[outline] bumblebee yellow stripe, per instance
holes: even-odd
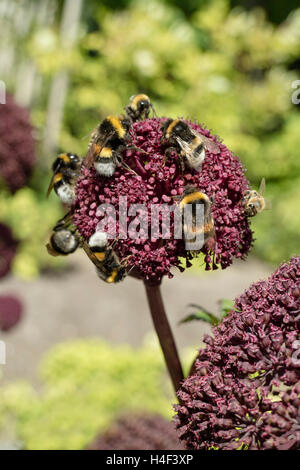
[[[176,119],[178,120],[173,120],[170,124],[167,129],[166,136],[168,138],[169,138],[173,128],[178,124],[180,120]]]
[[[150,101],[148,96],[144,94],[139,94],[134,97],[132,101],[131,106],[134,110],[137,110],[137,106],[139,102],[139,101],[143,100],[146,101]]]
[[[52,185],[54,185],[58,182],[62,180],[63,176],[62,173],[58,172],[60,173],[55,174],[53,177],[52,181]]]
[[[114,283],[118,273],[118,272],[115,268],[115,271],[114,269],[110,277],[107,278],[107,282],[110,283]]]
[[[200,192],[197,191],[184,197],[180,203],[180,208],[183,209],[183,207],[187,204],[189,204],[195,202],[195,201],[200,199],[201,200],[208,201],[208,198],[204,193]]]
[[[102,158],[111,158],[112,156],[112,149],[108,147],[104,147],[101,151],[99,155]]]
[[[105,252],[93,252],[94,255],[98,261],[103,262],[105,259]]]
[[[67,154],[63,153],[59,155],[59,158],[65,162],[65,163],[69,163],[70,162],[70,158]]]
[[[119,117],[115,116],[108,116],[107,119],[112,125],[117,132],[117,134],[119,138],[123,138],[125,136],[126,132],[122,125]]]

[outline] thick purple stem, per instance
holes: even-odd
[[[165,311],[160,289],[160,285],[156,284],[154,285],[144,282],[146,290],[149,307],[156,332],[158,336],[170,377],[172,381],[175,392],[179,389],[180,385],[184,378],[182,369],[173,335]]]

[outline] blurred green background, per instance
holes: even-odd
[[[107,113],[121,113],[131,95],[141,91],[150,96],[159,115],[165,116],[195,118],[221,137],[226,145],[240,158],[247,170],[246,175],[253,186],[258,187],[262,177],[267,179],[266,197],[272,201],[272,210],[254,217],[252,224],[256,240],[253,251],[257,257],[275,265],[299,252],[300,221],[298,211],[300,196],[300,107],[292,103],[293,82],[300,78],[300,9],[296,0],[283,1],[171,0],[158,1],[154,0],[46,0],[39,2],[32,0],[0,0],[0,78],[19,105],[28,108],[35,131],[37,161],[29,184],[12,194],[4,178],[0,183],[0,221],[7,223],[20,243],[13,267],[15,275],[28,280],[36,279],[45,269],[63,267],[63,261],[49,257],[43,248],[48,232],[63,211],[54,194],[46,201],[45,193],[49,180],[51,163],[58,151],[75,152],[83,156],[87,147],[86,136]],[[25,448],[82,448],[122,409],[141,402],[146,410],[155,410],[165,416],[171,416],[169,385],[164,396],[161,385],[163,370],[161,359],[149,346],[143,346],[138,354],[129,348],[113,348],[109,344],[85,340],[59,346],[49,353],[39,369],[44,391],[37,397],[35,388],[27,383],[13,383],[2,388],[0,395],[0,427],[9,421],[12,435],[17,435]],[[144,370],[151,371],[150,376],[144,376]]]
[[[29,107],[36,132],[38,161],[30,184],[18,194],[0,196],[0,219],[9,223],[22,242],[15,264],[15,272],[28,278],[36,276],[41,268],[46,267],[52,260],[38,248],[49,227],[49,219],[54,220],[60,208],[53,194],[49,202],[43,199],[49,176],[49,166],[57,150],[70,151],[84,154],[87,146],[86,136],[100,119],[108,113],[120,113],[132,94],[142,91],[151,96],[159,115],[194,117],[221,137],[227,146],[239,156],[247,169],[247,177],[255,187],[264,176],[267,182],[266,196],[272,201],[273,209],[253,219],[253,227],[257,239],[254,250],[256,255],[272,263],[278,263],[299,251],[299,222],[297,208],[300,192],[299,126],[300,122],[299,106],[292,104],[293,81],[300,77],[300,13],[296,1],[272,2],[212,0],[127,1],[35,1],[10,2],[2,0],[0,75],[19,104]],[[16,222],[25,205],[30,217],[20,228]],[[31,236],[36,240],[36,250],[32,247]]]

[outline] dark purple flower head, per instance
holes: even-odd
[[[74,221],[82,237],[87,238],[94,233],[101,216],[96,210],[100,203],[110,203],[115,205],[117,220],[119,215],[119,196],[127,196],[127,206],[134,204],[144,204],[148,210],[149,230],[140,233],[138,239],[120,239],[114,247],[121,258],[131,255],[128,261],[128,268],[134,268],[144,279],[158,281],[165,275],[172,277],[171,268],[176,267],[185,270],[181,260],[185,259],[187,268],[192,255],[185,250],[184,239],[163,239],[159,236],[150,238],[150,206],[154,204],[174,205],[174,197],[182,195],[186,185],[194,185],[214,200],[212,214],[214,219],[217,242],[213,252],[207,244],[200,250],[204,253],[206,269],[216,269],[218,265],[225,268],[231,264],[234,257],[243,258],[248,254],[252,240],[252,233],[240,203],[241,198],[249,186],[244,174],[244,169],[240,161],[206,129],[195,123],[189,123],[194,129],[218,143],[220,150],[220,154],[214,154],[207,150],[201,172],[186,167],[182,174],[176,152],[169,157],[164,166],[164,159],[166,147],[161,141],[162,134],[160,127],[164,119],[155,118],[134,123],[131,129],[132,143],[148,154],[128,149],[123,161],[135,171],[137,175],[119,166],[111,178],[100,177],[93,168],[88,170],[84,167],[76,188],[77,198],[75,205]],[[174,222],[171,217],[170,233],[173,234]],[[128,217],[128,226],[134,217]]]
[[[9,227],[1,223],[0,224],[0,278],[3,277],[9,273],[13,259],[16,253],[17,247],[17,241],[13,237],[12,233]]]
[[[89,446],[89,450],[179,450],[183,448],[177,436],[173,423],[169,422],[158,415],[149,415],[127,415],[120,418],[116,421],[108,431],[97,437],[95,441]]]
[[[6,95],[6,104],[0,104],[0,179],[3,179],[5,185],[13,192],[24,186],[27,182],[31,174],[35,161],[35,143],[33,137],[33,129],[30,123],[28,111],[16,104],[11,96]]]
[[[20,301],[16,297],[12,296],[0,296],[0,331],[7,331],[14,327],[20,321],[23,311],[23,307]]]
[[[177,413],[176,420],[180,437],[189,449],[236,449],[240,448],[261,449],[300,449],[300,298],[299,294],[300,282],[300,256],[284,264],[267,280],[255,283],[235,301],[235,309],[213,331],[215,337],[205,336],[206,347],[200,351],[191,374],[184,382],[178,394],[182,404],[176,406]]]

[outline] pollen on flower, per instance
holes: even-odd
[[[128,257],[128,269],[134,268],[144,279],[160,281],[164,275],[172,277],[171,269],[177,267],[182,271],[190,265],[191,253],[185,250],[184,239],[176,239],[172,236],[174,228],[174,217],[171,216],[170,230],[171,236],[164,238],[151,235],[151,206],[157,204],[173,206],[175,199],[182,194],[186,185],[194,185],[214,200],[212,210],[216,235],[216,246],[205,245],[202,249],[206,269],[227,268],[235,258],[246,258],[252,243],[252,233],[240,202],[245,191],[250,187],[244,173],[244,169],[239,159],[235,156],[206,129],[195,123],[189,123],[192,128],[217,142],[220,152],[216,155],[208,150],[200,172],[186,167],[183,172],[178,163],[178,153],[172,152],[165,160],[165,145],[161,143],[162,133],[160,126],[165,119],[152,118],[133,123],[130,132],[133,144],[144,152],[133,149],[127,150],[123,154],[124,161],[133,171],[128,170],[121,166],[117,166],[115,173],[109,178],[99,175],[93,167],[87,170],[83,165],[81,175],[77,183],[73,219],[80,233],[86,240],[95,232],[102,216],[96,208],[101,204],[110,204],[114,206],[117,222],[117,234],[119,230],[120,197],[126,197],[128,208],[134,204],[143,205],[146,209],[138,237],[132,238],[117,237],[114,248],[121,259]],[[136,232],[136,228],[130,225],[136,215],[128,213],[126,219],[128,228]]]
[[[178,395],[181,404],[174,406],[177,412],[176,421],[179,435],[188,449],[275,449],[279,450],[300,449],[300,299],[299,295],[300,279],[300,256],[283,265],[267,280],[255,283],[236,300],[235,309],[213,330],[214,336],[205,336],[206,347],[200,350],[190,376],[184,381]]]

